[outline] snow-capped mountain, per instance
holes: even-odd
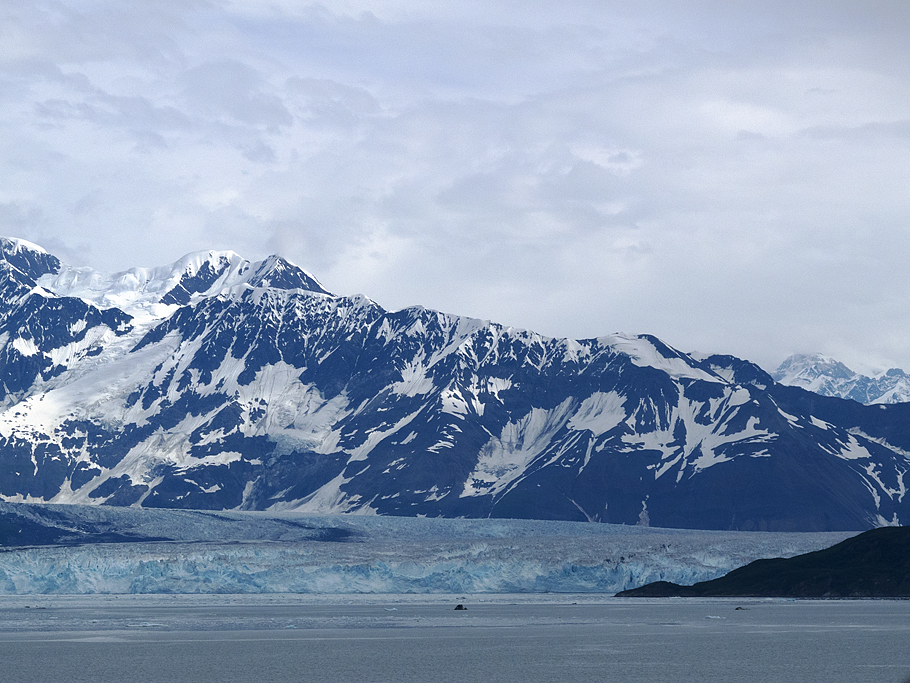
[[[910,401],[910,376],[900,369],[894,368],[869,376],[855,372],[842,363],[820,354],[795,354],[786,359],[772,375],[776,381],[789,386],[797,386],[822,395],[850,399],[866,404],[885,404],[906,402]]]
[[[4,239],[0,264],[0,497],[9,501],[41,501],[176,508],[293,510],[415,516],[544,518],[711,529],[848,530],[898,522],[908,517],[904,477],[910,465],[910,409],[907,405],[866,406],[781,385],[752,363],[727,356],[691,357],[650,336],[614,335],[584,340],[555,339],[493,323],[414,307],[390,313],[365,297],[329,295],[310,275],[276,256],[253,264],[230,252],[202,252],[169,266],[108,275],[66,266],[33,244]]]

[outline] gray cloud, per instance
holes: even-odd
[[[618,330],[655,333],[679,348],[733,353],[773,366],[790,352],[820,350],[854,363],[910,365],[904,256],[908,251],[910,66],[905,58],[910,6],[893,2],[692,2],[567,2],[372,3],[349,0],[307,6],[295,1],[91,3],[0,1],[0,174],[0,227],[49,247],[69,261],[111,269],[168,262],[194,249],[231,248],[253,259],[275,250],[314,272],[330,289],[342,293],[364,292],[389,308],[418,303],[562,336],[593,336]]]
[[[212,117],[224,117],[242,124],[274,129],[290,125],[293,119],[279,97],[266,91],[265,81],[252,67],[238,62],[226,61],[208,62],[192,68],[181,74],[182,95],[192,108]]]

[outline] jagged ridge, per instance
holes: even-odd
[[[253,264],[230,252],[200,252],[160,269],[135,269],[110,276],[61,264],[51,273],[32,256],[7,265],[7,279],[0,279],[0,374],[7,386],[0,405],[0,497],[6,500],[215,509],[235,508],[441,516],[546,518],[713,529],[856,530],[900,521],[906,514],[905,487],[910,435],[906,405],[868,407],[779,385],[756,365],[729,356],[691,357],[648,335],[615,335],[585,340],[555,339],[493,323],[414,307],[391,313],[365,297],[333,297],[305,272],[276,256]]]
[[[797,386],[822,395],[851,399],[864,404],[885,404],[906,402],[910,401],[910,377],[902,369],[894,368],[869,376],[855,372],[840,362],[819,354],[796,354],[786,359],[771,376],[777,381],[790,386]]]

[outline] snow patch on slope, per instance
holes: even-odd
[[[523,475],[531,463],[547,449],[556,433],[565,427],[572,413],[573,400],[567,399],[553,410],[534,408],[517,422],[509,422],[503,428],[499,437],[495,437],[482,447],[474,470],[467,479],[460,497],[495,494],[502,492]]]
[[[411,397],[428,394],[433,390],[434,386],[432,379],[426,375],[427,368],[420,362],[420,358],[416,360],[408,363],[402,370],[402,379],[392,385],[392,390],[395,394]]]
[[[638,336],[630,336],[617,334],[597,339],[603,343],[628,356],[634,364],[640,367],[651,367],[664,371],[671,377],[675,379],[692,379],[715,383],[724,381],[721,378],[689,363],[681,356],[668,357],[659,351],[655,345],[646,338]]]
[[[759,427],[758,419],[754,416],[749,418],[744,428],[735,428],[732,423],[737,418],[738,408],[742,405],[739,390],[727,390],[723,400],[712,402],[713,409],[708,417],[701,413],[701,403],[689,401],[681,388],[677,405],[671,408],[666,421],[650,432],[626,434],[621,438],[627,445],[626,452],[641,450],[654,450],[662,453],[660,463],[648,467],[654,470],[656,480],[673,468],[678,467],[677,482],[681,481],[687,470],[690,475],[747,453],[752,457],[763,457],[768,453],[755,445],[772,441],[775,435]]]
[[[590,430],[595,437],[604,434],[623,422],[627,416],[625,408],[625,398],[614,391],[606,392],[596,392],[584,400],[581,405],[569,421],[567,426],[574,430]]]

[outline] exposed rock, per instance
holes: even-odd
[[[786,559],[772,559],[758,560],[714,580],[684,586],[662,581],[618,593],[616,597],[779,597],[832,598],[881,598],[910,597],[910,527],[886,527],[865,532],[826,549]]]

